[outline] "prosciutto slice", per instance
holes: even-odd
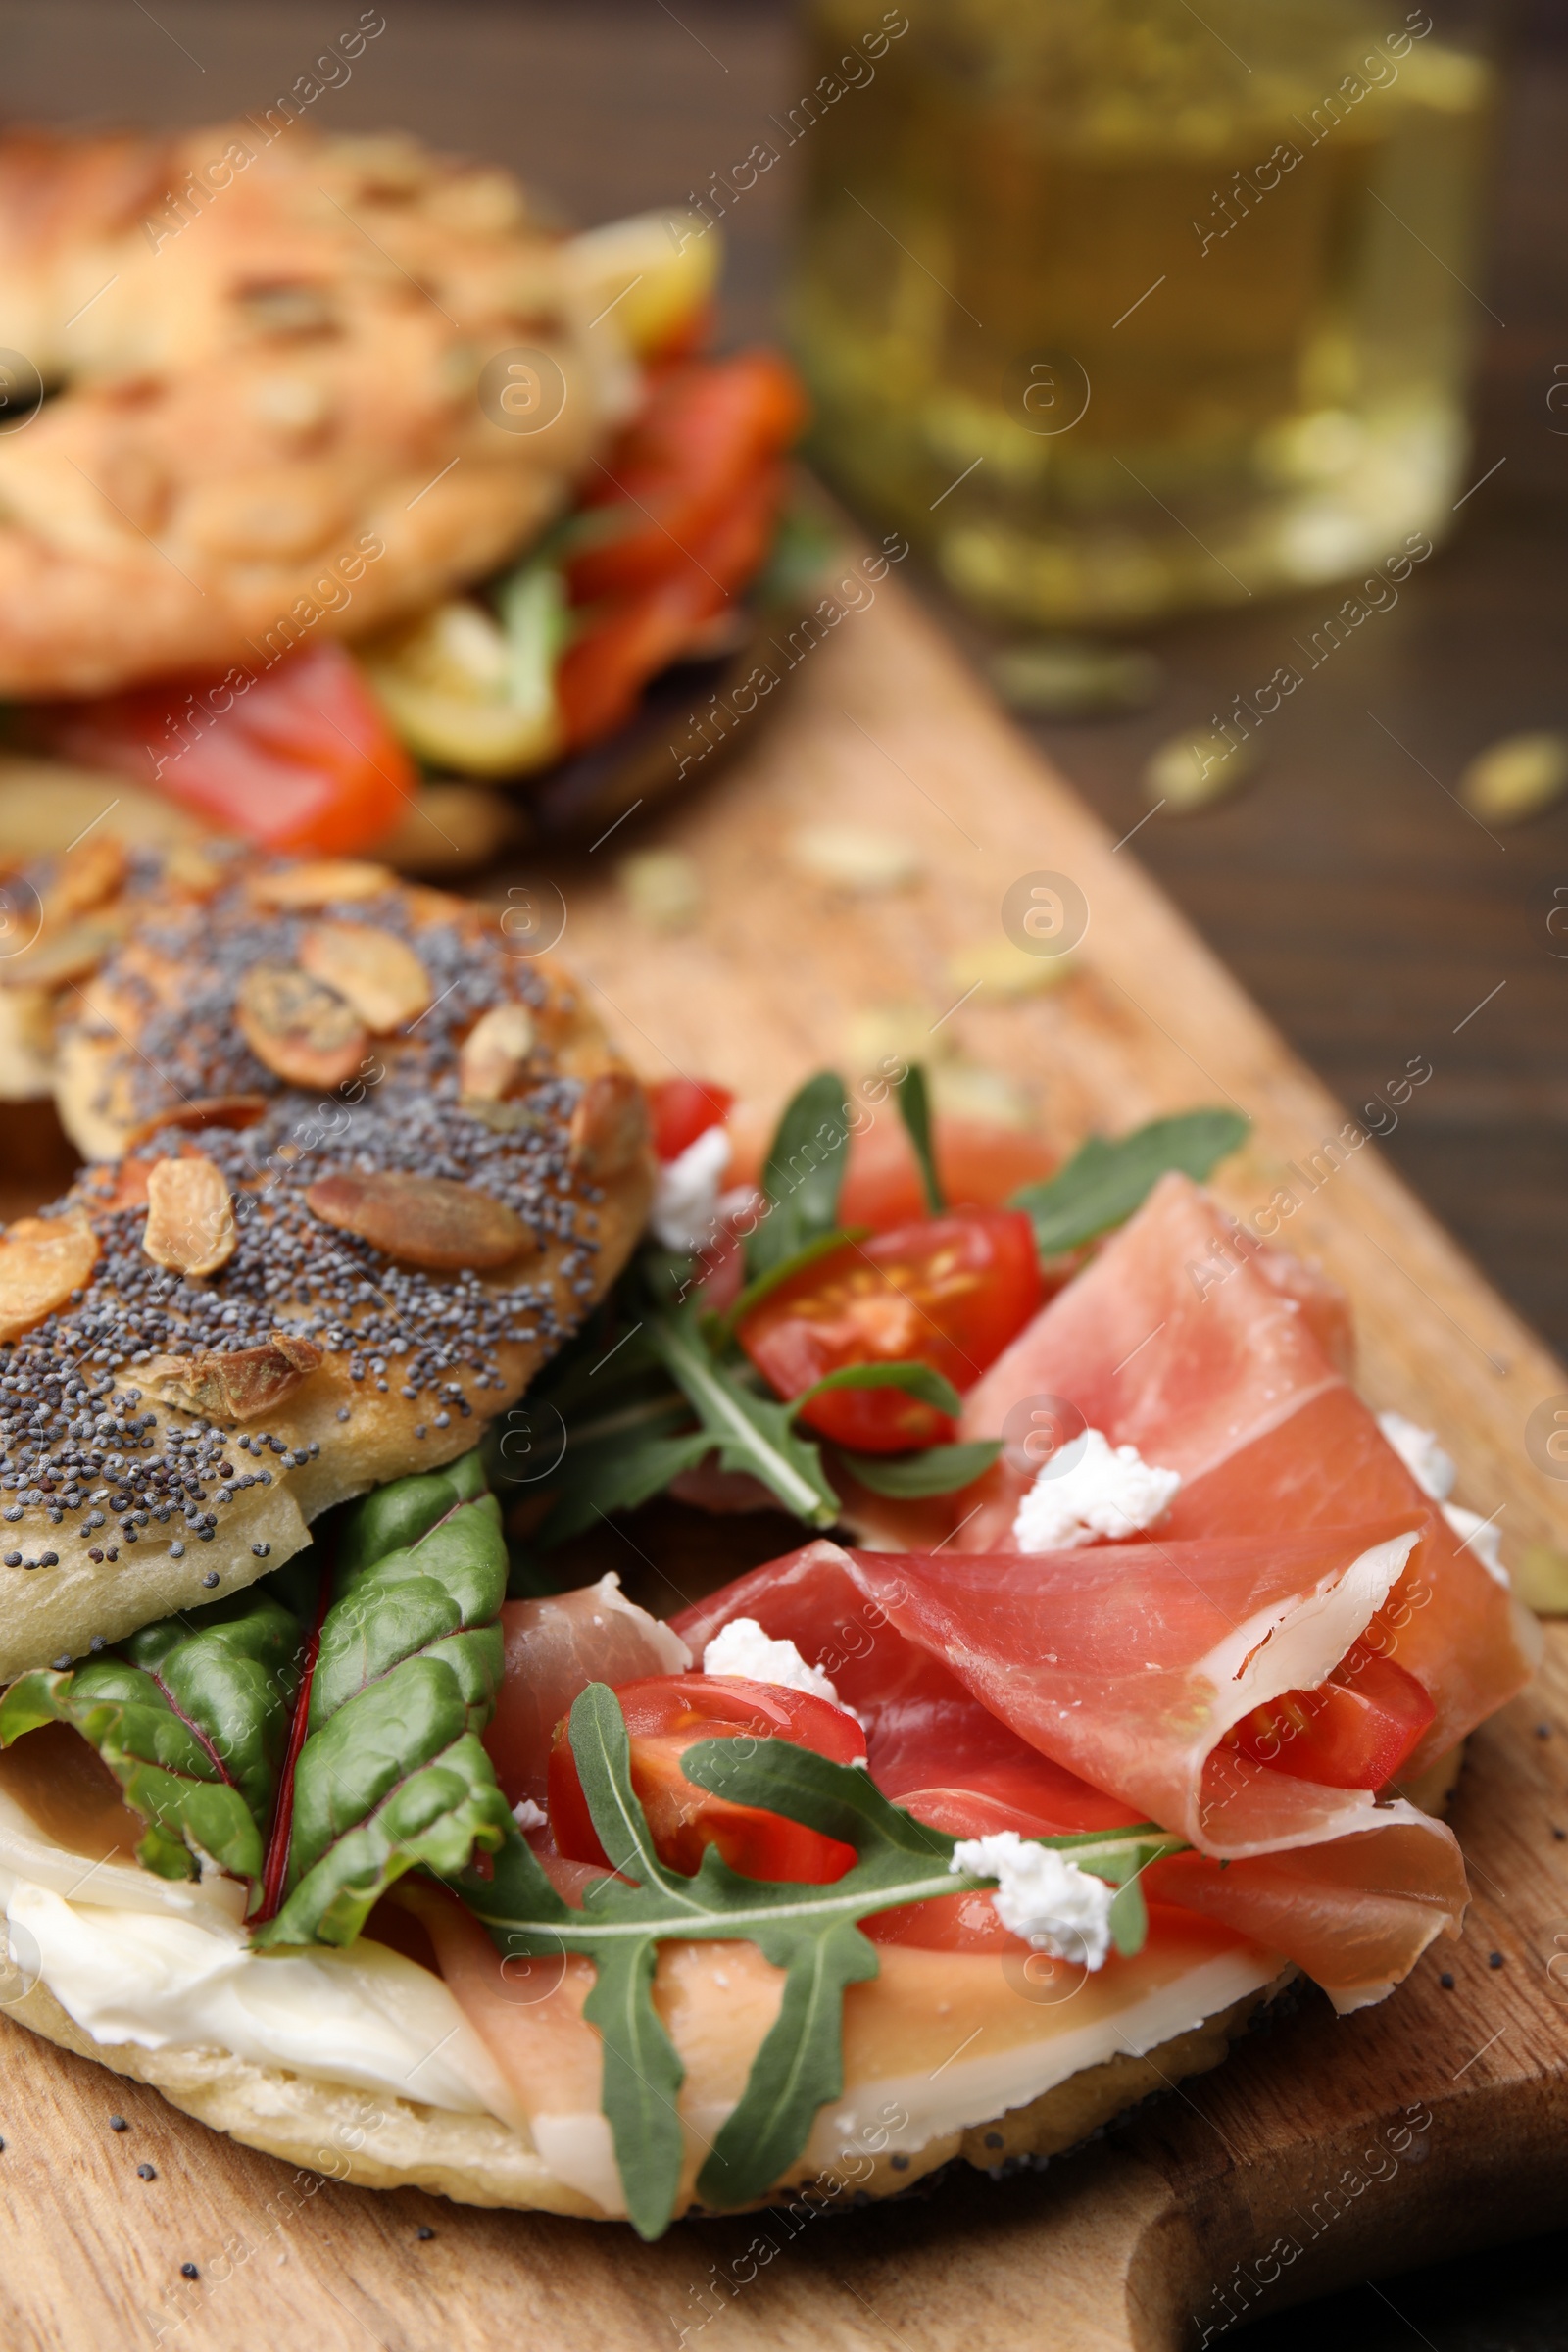
[[[1344,1377],[1348,1324],[1332,1285],[1243,1233],[1197,1184],[1171,1173],[1091,1265],[1043,1310],[967,1396],[961,1433],[965,1439],[1004,1436],[1009,1414],[1029,1397],[1062,1398],[1114,1445],[1133,1444],[1145,1459],[1180,1472],[1184,1483],[1154,1539],[1168,1548],[1212,1539],[1277,1541],[1350,1527],[1386,1528],[1396,1519],[1418,1534],[1408,1563],[1377,1629],[1376,1645],[1419,1680],[1435,1702],[1436,1718],[1406,1769],[1415,1774],[1523,1687],[1539,1656],[1539,1630],[1436,1512]],[[1030,1467],[1005,1455],[987,1481],[960,1540],[973,1551],[1005,1550]]]
[[[1331,1788],[1271,1770],[1225,1744],[1225,1734],[1255,1708],[1289,1690],[1320,1684],[1353,1644],[1396,1585],[1415,1541],[1415,1529],[1389,1525],[1260,1542],[1231,1538],[1113,1544],[1048,1555],[840,1553],[858,1602],[851,1618],[870,1632],[868,1616],[943,1666],[989,1714],[1033,1748],[1220,1859],[1278,1851],[1367,1829],[1394,1818],[1397,1807],[1375,1814],[1373,1791]],[[902,1662],[893,1696],[879,1703],[870,1764],[876,1778],[891,1747],[895,1778],[911,1787],[899,1751],[913,1739],[923,1757],[922,1783],[953,1781],[943,1715],[952,1702]],[[699,1611],[675,1621],[695,1645],[709,1639],[714,1622]],[[770,1633],[780,1601],[769,1592],[769,1615],[754,1611]],[[823,1620],[804,1630],[819,1653]],[[860,1705],[848,1679],[834,1676],[851,1704]]]
[[[1150,1816],[1182,1827],[1156,1795],[1152,1773],[1171,1774],[1183,1740],[1163,1725],[1153,1687],[1168,1669],[1149,1669],[1111,1627],[1136,1621],[1136,1593],[1116,1599],[1113,1574],[1101,1583],[1113,1614],[1095,1624],[1092,1606],[1064,1619],[1041,1603],[1041,1572],[1054,1567],[1060,1594],[1107,1552],[1132,1553],[1139,1580],[1165,1546],[1104,1546],[1049,1559],[850,1553],[820,1542],[752,1572],[674,1621],[696,1655],[731,1617],[750,1616],[826,1670],[867,1724],[870,1769],[879,1786],[923,1818],[966,1834],[1011,1827],[1024,1834],[1105,1827]],[[1296,1785],[1309,1807],[1340,1809],[1310,1842],[1290,1841],[1301,1830],[1300,1801],[1281,1776],[1225,1750],[1197,1794],[1232,1815],[1257,1825],[1272,1805],[1291,1815],[1276,1850],[1226,1863],[1202,1854],[1173,1858],[1148,1889],[1162,1902],[1198,1911],[1298,1962],[1347,2010],[1380,1997],[1404,1976],[1437,1933],[1457,1934],[1467,1893],[1458,1849],[1446,1829],[1404,1804],[1375,1807],[1370,1794]],[[1064,1671],[1069,1653],[1102,1678],[1077,1707],[1058,1683],[1049,1739],[1040,1738],[1041,1710],[1024,1696],[1031,1654]],[[1179,1619],[1196,1632],[1216,1604],[1182,1587]],[[1360,1586],[1360,1608],[1391,1562]],[[1164,1761],[1155,1768],[1144,1753],[1164,1739]]]

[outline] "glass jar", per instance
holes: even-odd
[[[1040,625],[1121,625],[1336,578],[1448,525],[1468,456],[1464,402],[1470,347],[1488,313],[1477,292],[1479,196],[1496,77],[1482,41],[1392,0],[927,0],[875,17],[867,0],[815,0],[808,98],[784,118],[808,177],[790,326],[817,409],[816,457],[860,509],[905,530],[963,597],[996,614]]]

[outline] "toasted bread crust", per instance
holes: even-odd
[[[13,129],[0,143],[0,341],[23,355],[54,397],[0,443],[0,692],[29,696],[95,694],[159,675],[265,663],[306,629],[360,635],[400,618],[501,564],[559,510],[617,399],[612,373],[588,334],[588,305],[560,239],[528,216],[520,190],[506,172],[436,156],[409,137],[323,137],[304,122],[252,118],[167,137]],[[486,363],[526,350],[562,402],[529,431],[480,392]]]
[[[468,1450],[608,1289],[641,1233],[654,1181],[643,1098],[572,981],[546,956],[517,953],[496,917],[474,904],[401,884],[377,867],[248,860],[212,853],[199,879],[171,853],[140,860],[138,889],[117,901],[122,923],[64,1038],[57,1084],[66,1125],[85,1151],[105,1155],[54,1209],[0,1238],[0,1680],[84,1649],[266,1574],[308,1542],[309,1523],[336,1501]],[[259,966],[305,979],[333,1035],[362,1021],[357,1075],[338,1087],[291,1085],[286,1072],[301,1036],[242,1029],[238,1007]],[[344,978],[358,1005],[301,972],[298,960],[333,925],[416,993],[384,1015],[359,965]],[[486,1096],[465,1094],[465,1040],[494,1007],[514,1006],[514,1064],[486,1067]],[[377,1190],[379,1247],[331,1203],[346,1174]],[[214,1233],[182,1238],[179,1200],[220,1203]],[[160,1161],[203,1160],[194,1186],[152,1180]],[[496,1266],[496,1233],[518,1237],[516,1259]],[[150,1220],[149,1189],[173,1206]],[[548,1468],[543,1442],[525,1469]]]

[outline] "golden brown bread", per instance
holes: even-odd
[[[56,1207],[0,1235],[0,1680],[250,1581],[302,1547],[309,1522],[337,1499],[466,1451],[605,1292],[641,1231],[653,1182],[643,1099],[569,979],[545,957],[520,953],[485,909],[354,862],[292,863],[178,847],[138,862],[138,891],[117,900],[124,929],[100,971],[75,987],[80,1016],[63,1039],[61,1102],[68,1129],[96,1159]]]
[[[0,341],[25,363],[13,405],[36,387],[58,395],[0,434],[0,692],[33,697],[97,693],[152,676],[269,662],[308,627],[357,635],[399,618],[502,564],[554,514],[626,393],[612,329],[590,335],[592,298],[562,240],[532,220],[508,173],[435,156],[408,137],[324,138],[301,122],[275,130],[261,117],[163,138],[13,130],[0,139]],[[486,364],[517,350],[534,351],[562,405],[530,431],[479,394]]]

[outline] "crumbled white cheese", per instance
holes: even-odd
[[[1378,1414],[1379,1426],[1384,1436],[1423,1491],[1434,1500],[1445,1502],[1452,1492],[1456,1476],[1456,1465],[1432,1433],[1396,1411],[1389,1410]]]
[[[1004,1928],[1034,1943],[1036,1948],[1094,1971],[1102,1967],[1110,1948],[1109,1916],[1115,1890],[1108,1884],[1078,1868],[1057,1849],[1026,1840],[1010,1830],[957,1842],[950,1863],[951,1871],[995,1877],[999,1882],[991,1900]]]
[[[1460,1504],[1445,1503],[1444,1516],[1461,1541],[1461,1544],[1473,1553],[1495,1582],[1506,1589],[1510,1584],[1509,1574],[1501,1558],[1499,1530],[1494,1519],[1489,1520]]]
[[[769,1683],[821,1697],[836,1705],[841,1704],[835,1685],[820,1668],[808,1663],[792,1641],[770,1639],[757,1620],[745,1617],[732,1620],[710,1640],[703,1656],[704,1673]]]
[[[731,1159],[731,1141],[723,1125],[715,1124],[697,1137],[678,1157],[661,1168],[649,1220],[658,1241],[669,1250],[691,1252],[713,1239],[719,1212],[721,1184]]]
[[[543,1827],[548,1823],[548,1814],[530,1798],[524,1796],[513,1808],[513,1816],[524,1834]]]
[[[1448,1501],[1456,1479],[1456,1465],[1433,1434],[1395,1410],[1378,1414],[1380,1430],[1424,1493],[1442,1504],[1445,1517],[1465,1547],[1471,1550],[1494,1580],[1506,1589],[1510,1581],[1500,1553],[1500,1533],[1494,1518],[1488,1520],[1467,1507]]]
[[[1028,1554],[1079,1547],[1101,1539],[1124,1540],[1155,1523],[1166,1511],[1182,1481],[1179,1473],[1146,1463],[1130,1444],[1112,1449],[1102,1432],[1091,1428],[1044,1465],[1018,1506],[1011,1533],[1017,1549]]]

